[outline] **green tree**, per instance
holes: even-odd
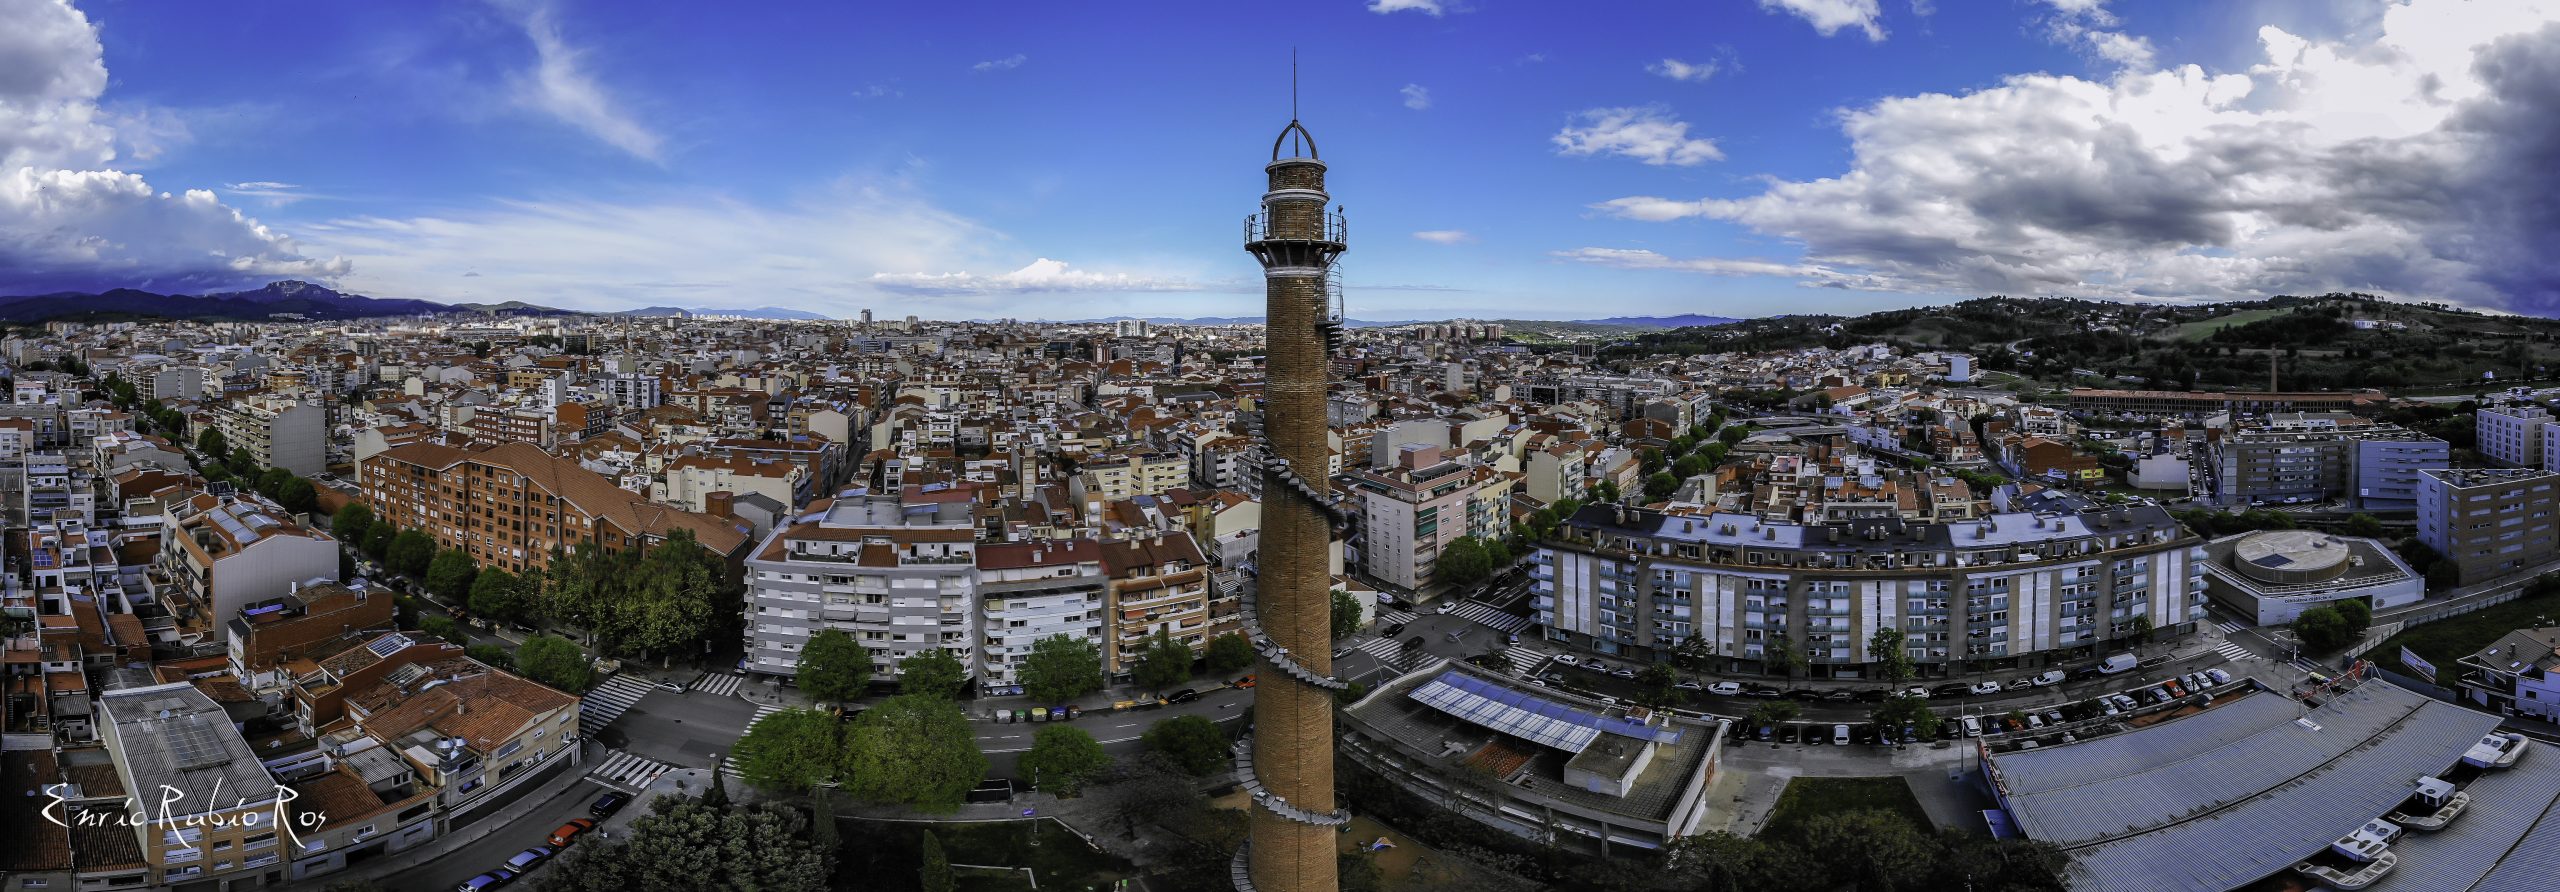
[[[1643,491],[1647,502],[1656,502],[1668,499],[1678,491],[1681,479],[1668,471],[1659,471],[1651,474],[1644,479]]]
[[[582,692],[588,684],[591,667],[589,660],[576,644],[564,638],[546,634],[536,634],[518,646],[515,660],[519,673],[531,679],[570,693]]]
[[[1773,700],[1756,704],[1744,715],[1744,723],[1746,727],[1755,731],[1763,727],[1770,727],[1793,720],[1800,714],[1800,706],[1793,701]]]
[[[680,647],[690,649],[705,640],[720,604],[721,579],[690,530],[677,529],[639,558],[637,575],[622,578],[628,589],[603,604],[598,624],[619,648],[644,654],[669,655]]]
[[[1750,435],[1745,426],[1726,427],[1718,433],[1718,439],[1728,447],[1738,444]]]
[[[470,644],[466,649],[466,656],[490,666],[501,669],[513,669],[513,656],[502,644],[492,642]]]
[[[535,613],[552,622],[577,622],[591,629],[600,613],[606,585],[616,569],[614,559],[592,543],[579,543],[572,550],[553,550],[540,584],[530,591]]]
[[[1089,782],[1100,776],[1111,764],[1111,758],[1091,734],[1070,725],[1048,725],[1035,734],[1032,747],[1020,758],[1020,772],[1033,779],[1036,787],[1065,798],[1077,796]]]
[[[1934,710],[1929,709],[1924,699],[1896,692],[1889,696],[1871,712],[1870,719],[1881,732],[1899,734],[1907,725],[1916,738],[1923,740],[1932,739],[1940,726],[1941,718]]]
[[[570,849],[560,865],[543,872],[537,888],[543,892],[653,892],[657,890],[732,889],[759,892],[822,892],[830,887],[827,858],[812,842],[807,820],[799,809],[770,804],[726,809],[689,797],[661,797],[651,804],[652,814],[637,819],[622,839],[585,841]]]
[[[395,523],[386,518],[368,527],[361,547],[366,554],[378,560],[386,560],[390,547],[396,540],[399,530]]]
[[[374,522],[375,516],[369,507],[359,502],[350,501],[339,509],[333,517],[330,526],[331,533],[341,541],[360,547],[365,536]]]
[[[1103,685],[1100,653],[1094,643],[1060,634],[1035,642],[1032,651],[1024,661],[1018,674],[1028,695],[1036,701],[1055,704],[1062,704],[1101,689]]]
[[[968,671],[958,658],[942,648],[932,648],[907,657],[899,662],[901,693],[920,694],[948,699],[956,696],[961,686],[969,680]]]
[[[1194,777],[1220,770],[1230,763],[1229,741],[1216,724],[1205,716],[1185,715],[1155,722],[1143,735],[1143,741],[1148,750],[1161,754],[1173,765]]]
[[[865,691],[873,674],[873,654],[843,630],[828,628],[816,632],[801,650],[797,664],[796,682],[803,692],[818,702],[840,704],[853,700]]]
[[[2380,520],[2373,515],[2359,512],[2351,516],[2344,525],[2344,532],[2351,536],[2370,538],[2378,538],[2386,534],[2386,529]]]
[[[799,793],[811,791],[835,779],[835,771],[843,757],[840,735],[841,723],[831,714],[822,710],[793,708],[769,714],[749,728],[730,753],[747,784],[771,793]]]
[[[907,805],[927,809],[956,808],[986,773],[987,761],[978,748],[969,723],[958,705],[946,699],[902,694],[860,714],[846,738],[842,775],[846,793],[874,803]]]
[[[1347,590],[1336,588],[1330,592],[1330,626],[1331,640],[1339,641],[1357,633],[1362,624],[1362,612],[1358,597]]]
[[[419,629],[427,635],[456,643],[466,643],[467,639],[459,623],[448,616],[440,614],[430,614],[420,618]]]
[[[1879,671],[1888,682],[1898,685],[1908,681],[1914,673],[1914,667],[1905,649],[1905,634],[1897,628],[1886,626],[1877,629],[1871,636],[1869,644],[1869,660],[1871,665]]]
[[[296,477],[291,472],[284,469],[270,467],[260,473],[256,488],[259,493],[271,499],[279,499],[286,485]]]
[[[2339,610],[2330,606],[2320,606],[2303,611],[2292,624],[2292,629],[2300,639],[2305,650],[2314,653],[2323,653],[2336,649],[2349,639],[2346,633],[2347,621]]]
[[[524,579],[503,569],[492,568],[478,572],[471,580],[467,604],[472,614],[496,620],[514,620],[523,617],[528,607]]]
[[[1772,856],[1770,843],[1721,831],[1711,831],[1674,840],[1664,853],[1665,872],[1688,878],[1679,888],[1696,892],[1755,892],[1780,886],[1766,880]]]
[[[956,876],[943,846],[934,831],[926,830],[923,835],[920,874],[920,892],[955,892],[957,885]]]
[[[425,585],[429,591],[448,601],[464,600],[470,593],[478,569],[468,554],[458,549],[449,549],[438,553],[431,559],[425,577]]]
[[[1490,563],[1480,541],[1471,536],[1461,538],[1444,547],[1438,558],[1434,574],[1435,580],[1456,587],[1463,588],[1485,579],[1490,569]]]
[[[1803,852],[1823,853],[1830,880],[1823,888],[1841,887],[1883,890],[1924,888],[1922,880],[1937,862],[1936,844],[1910,821],[1890,812],[1870,808],[1820,815],[1804,822],[1798,836]]]
[[[293,514],[302,515],[310,513],[317,505],[317,491],[308,479],[290,475],[273,496],[280,507]]]
[[[1791,676],[1801,674],[1809,668],[1810,661],[1809,656],[1803,649],[1797,646],[1790,634],[1782,630],[1773,630],[1764,643],[1764,663],[1769,671],[1786,673]]]
[[[1191,678],[1193,655],[1189,647],[1173,637],[1168,630],[1160,629],[1146,638],[1131,669],[1131,680],[1141,688],[1151,691],[1160,691]]]
[[[1678,679],[1676,672],[1666,663],[1652,663],[1640,670],[1635,680],[1638,688],[1637,698],[1642,702],[1656,706],[1668,706],[1677,702],[1679,692],[1676,686]]]
[[[1221,675],[1237,671],[1253,665],[1256,655],[1249,640],[1240,633],[1229,633],[1212,639],[1206,648],[1205,661],[1209,672]]]
[[[2352,642],[2360,638],[2372,625],[2373,613],[2371,603],[2361,598],[2349,598],[2330,603],[2340,614],[2344,622],[2344,641]]]
[[[221,461],[229,455],[230,448],[225,437],[219,430],[208,428],[200,432],[196,440],[196,447],[199,452],[215,461]]]
[[[385,558],[391,568],[401,573],[413,576],[424,574],[430,567],[436,553],[435,543],[426,533],[416,530],[401,530],[392,541]]]

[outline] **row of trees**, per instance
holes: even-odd
[[[1067,703],[1104,689],[1103,658],[1095,642],[1061,634],[1037,641],[1018,672],[1026,694],[1039,703]],[[1193,678],[1196,663],[1213,675],[1224,675],[1250,666],[1256,656],[1249,642],[1239,633],[1211,639],[1202,655],[1195,655],[1191,646],[1160,630],[1142,643],[1130,666],[1131,680],[1147,690],[1159,692]],[[821,702],[845,704],[867,692],[873,675],[874,654],[841,630],[818,631],[801,653],[797,677],[800,687]],[[937,647],[899,661],[900,692],[952,699],[969,679],[967,670],[956,658]],[[1344,604],[1337,598],[1334,615],[1337,638],[1341,633]]]
[[[1640,470],[1644,474],[1643,493],[1647,501],[1661,501],[1674,495],[1683,480],[1710,472],[1722,463],[1732,446],[1748,436],[1748,431],[1741,427],[1726,428],[1724,415],[1720,409],[1711,412],[1702,422],[1687,432],[1670,440],[1667,449],[1644,449],[1640,455]]]

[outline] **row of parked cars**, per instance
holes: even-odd
[[[2167,704],[2193,694],[2232,683],[2230,674],[2219,668],[2197,672],[2142,687],[2054,707],[2039,707],[1989,715],[1942,715],[1937,740],[1983,737],[2030,736],[2092,720],[2129,713],[2148,705]],[[1736,722],[1729,733],[1736,742],[1752,740],[1782,744],[1887,745],[1921,743],[1916,728],[1887,729],[1871,725],[1811,722],[1766,725],[1754,728]],[[2064,730],[2054,742],[2071,742],[2073,735]]]
[[[618,791],[611,791],[600,796],[589,806],[590,817],[573,819],[559,826],[546,837],[546,844],[531,846],[510,857],[504,864],[466,880],[457,887],[457,892],[483,892],[510,884],[551,859],[595,828],[598,822],[610,817],[628,803],[631,795]]]

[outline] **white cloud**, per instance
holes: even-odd
[[[1742,258],[1672,258],[1650,250],[1586,247],[1567,251],[1552,252],[1558,257],[1584,263],[1628,269],[1677,271],[1719,276],[1744,277],[1758,276],[1794,278],[1803,286],[1863,290],[1895,290],[1887,280],[1844,273],[1817,265]]]
[[[1201,290],[1202,286],[1184,280],[1131,275],[1127,273],[1100,273],[1072,268],[1068,263],[1042,257],[1025,266],[1007,273],[980,275],[964,271],[948,273],[874,273],[869,279],[883,290],[911,294],[938,295],[1008,295],[1071,292],[1160,292]]]
[[[1650,165],[1692,166],[1725,157],[1712,139],[1692,139],[1687,136],[1688,126],[1659,106],[1592,109],[1575,116],[1552,140],[1560,154],[1573,156],[1612,155],[1634,158]]]
[[[1860,30],[1872,41],[1882,41],[1887,34],[1877,22],[1881,14],[1877,0],[1759,0],[1762,10],[1787,12],[1805,20],[1824,36],[1831,36],[1844,29],[1853,28]]]
[[[1424,110],[1430,108],[1432,100],[1428,89],[1418,84],[1407,84],[1399,90],[1403,98],[1403,105],[1409,109],[1416,110]]]
[[[1690,63],[1674,58],[1665,58],[1658,62],[1647,66],[1646,70],[1650,73],[1676,81],[1703,82],[1710,80],[1723,69],[1721,60],[1712,58],[1700,63]]]
[[[972,66],[973,71],[981,73],[1004,71],[1018,68],[1027,62],[1028,58],[1025,54],[1018,53],[1008,57],[978,62]]]
[[[537,52],[535,69],[516,78],[516,101],[588,133],[595,138],[643,160],[662,162],[663,138],[627,113],[583,65],[587,50],[569,45],[561,34],[554,9],[543,0],[501,5],[510,10]]]
[[[2547,197],[2560,189],[2560,70],[2560,2],[2520,0],[2489,5],[2442,0],[2401,0],[2368,35],[2326,42],[2262,28],[2266,61],[2243,73],[2211,74],[2196,66],[2123,72],[2104,82],[2045,74],[2019,75],[1977,92],[1889,98],[1841,116],[1853,152],[1849,169],[1828,178],[1776,182],[1740,199],[1623,198],[1595,206],[1633,220],[1713,217],[1802,244],[1806,265],[1906,292],[2013,293],[2155,299],[2227,298],[2351,289],[2544,313],[2560,312],[2560,215]],[[2098,4],[2080,4],[2077,14],[2104,12]]]
[[[1436,17],[1444,14],[1444,0],[1370,0],[1367,8],[1370,12],[1380,14],[1391,14],[1396,12],[1409,11],[1419,12]]]
[[[176,194],[155,190],[138,174],[108,168],[119,159],[118,146],[143,144],[118,132],[114,124],[132,117],[102,113],[99,101],[109,81],[95,28],[79,10],[60,0],[0,0],[0,93],[0,292],[20,293],[129,286],[174,290],[232,286],[274,277],[326,278],[346,271],[346,261],[306,258],[294,241],[223,205],[210,191],[192,190]]]
[[[2105,7],[2106,0],[2041,0],[2055,11],[2044,20],[2047,37],[2054,42],[2071,47],[2125,70],[2143,70],[2153,67],[2156,52],[2149,39],[2115,30],[2120,21]]]
[[[854,90],[851,95],[857,99],[902,98],[904,94],[902,90],[889,83],[873,83]]]
[[[1419,240],[1444,245],[1453,245],[1475,241],[1473,234],[1460,230],[1428,230],[1413,232],[1413,237]]]

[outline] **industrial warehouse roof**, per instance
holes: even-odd
[[[2279,872],[2402,801],[2415,777],[2444,772],[2499,719],[2425,698],[2382,682],[2366,682],[2297,717],[2297,705],[2282,696],[2258,693],[2190,717],[2090,742],[1995,756],[1990,763],[2007,807],[2027,836],[2063,845],[2074,858],[2074,890],[2232,889]]]
[[[1607,717],[1449,670],[1411,691],[1410,698],[1473,724],[1556,749],[1580,753],[1603,733],[1662,743],[1676,743],[1681,733],[1673,728],[1659,728],[1631,719]]]
[[[2560,760],[2538,744],[2514,769],[2484,773],[2463,788],[2473,799],[2461,816],[2441,832],[2408,834],[2391,847],[2401,857],[2396,868],[2372,888],[2372,892],[2431,892],[2435,890],[2471,890],[2475,892],[2519,892],[2560,888],[2560,794]]]

